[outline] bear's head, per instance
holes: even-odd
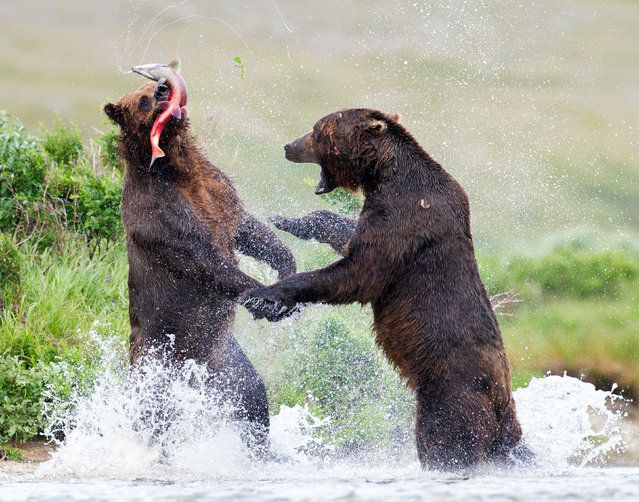
[[[166,102],[169,98],[170,92],[169,86],[165,84],[157,84],[153,82],[148,82],[135,91],[126,94],[119,99],[117,103],[107,103],[103,108],[106,115],[121,128],[123,135],[127,138],[137,142],[149,151],[150,147],[149,135],[155,120],[166,107]],[[162,140],[170,139],[188,126],[188,122],[184,116],[181,120],[170,119],[162,134]]]
[[[367,183],[366,181],[375,177],[388,165],[394,156],[392,132],[405,132],[399,121],[399,116],[371,109],[349,109],[333,113],[322,118],[314,125],[313,130],[284,146],[286,160],[299,163],[315,163],[321,166],[321,176],[315,194],[327,194],[339,186],[355,192]]]

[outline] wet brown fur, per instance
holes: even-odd
[[[291,253],[268,228],[245,210],[229,179],[207,159],[190,134],[188,120],[170,120],[161,137],[160,146],[167,153],[150,167],[151,149],[149,134],[154,120],[161,111],[155,94],[156,84],[150,83],[121,98],[118,103],[105,105],[104,111],[120,128],[119,151],[126,164],[122,206],[122,217],[126,233],[129,264],[129,290],[131,330],[130,357],[133,365],[157,349],[169,354],[175,365],[189,359],[208,366],[211,376],[210,385],[239,404],[237,418],[254,426],[254,444],[264,446],[269,423],[268,406],[264,384],[234,338],[232,331],[237,298],[243,292],[261,284],[237,268],[236,250],[266,262],[284,277],[295,271],[295,264]]]
[[[344,258],[324,269],[295,275],[270,287],[248,293],[252,297],[277,303],[320,302],[339,304],[355,302],[372,304],[377,342],[415,393],[417,400],[416,441],[420,460],[425,467],[451,469],[471,466],[486,460],[507,458],[522,436],[510,387],[510,370],[498,324],[477,268],[470,229],[470,208],[466,193],[453,177],[431,158],[395,117],[375,110],[355,109],[334,113],[320,120],[311,133],[291,143],[286,152],[288,160],[319,163],[324,177],[349,190],[362,190],[366,198],[357,224],[342,252]],[[343,244],[343,232],[328,232],[322,222],[325,218],[315,213],[306,217],[279,222],[279,228],[290,229],[308,238],[319,232],[326,242],[336,235],[340,242],[330,243],[337,249]],[[349,220],[331,219],[348,232]]]

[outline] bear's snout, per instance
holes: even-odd
[[[312,132],[307,134],[288,143],[284,146],[285,158],[290,161],[298,163],[319,163],[320,160],[315,148],[313,134]]]

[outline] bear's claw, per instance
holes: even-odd
[[[240,297],[239,301],[252,315],[254,319],[261,319],[265,318],[270,322],[277,322],[299,311],[299,309],[296,305],[288,306],[277,300],[272,300],[260,297],[255,297],[249,293]]]

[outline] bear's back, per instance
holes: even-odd
[[[454,359],[473,361],[476,357],[467,357],[470,350],[488,345],[504,350],[499,328],[478,270],[470,230],[470,210],[466,193],[453,177],[439,166],[418,159],[373,195],[368,197],[362,212],[362,232],[368,232],[365,241],[379,247],[378,257],[387,257],[386,287],[375,295],[372,302],[375,329],[379,343],[404,376],[411,382],[446,371],[443,367]]]

